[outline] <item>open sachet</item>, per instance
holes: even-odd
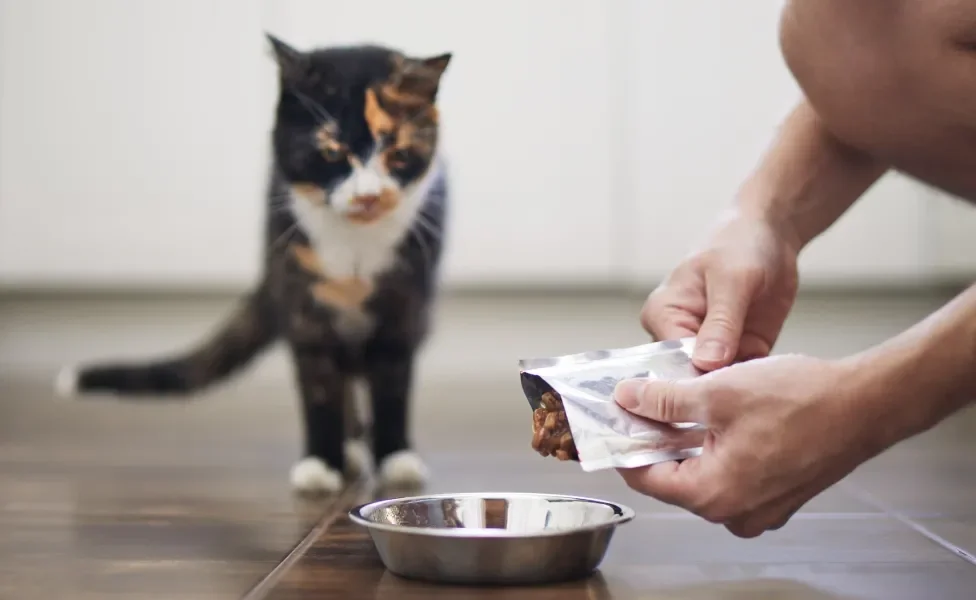
[[[622,380],[634,378],[673,380],[696,377],[702,374],[690,361],[696,339],[686,338],[681,340],[662,341],[628,348],[595,351],[550,358],[526,359],[520,361],[522,388],[533,410],[533,448],[544,456],[554,456],[562,460],[576,460],[587,472],[612,468],[631,468],[700,455],[706,431],[704,427],[693,423],[667,424],[652,421],[634,415],[617,405],[613,398],[614,387]]]

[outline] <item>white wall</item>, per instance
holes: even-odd
[[[266,159],[262,147],[270,122],[269,83],[274,72],[264,59],[263,0],[1,0],[0,11],[0,282],[36,285],[243,285],[253,277],[258,263]]]
[[[974,275],[976,260],[976,211],[969,205],[956,198],[938,191],[930,191],[931,201],[927,206],[925,231],[927,252],[926,262],[939,277],[952,280],[971,281]]]
[[[454,52],[441,94],[445,141],[456,194],[445,277],[453,284],[595,284],[621,281],[648,288],[686,253],[713,212],[728,201],[799,94],[778,53],[776,28],[781,2],[536,0],[475,3],[452,0],[139,0],[0,0],[0,285],[246,286],[257,272],[274,74],[261,31],[267,29],[299,45],[378,41],[418,54]],[[895,176],[887,177],[802,257],[807,283],[914,282],[941,276],[972,277],[976,271],[976,215],[915,183]]]

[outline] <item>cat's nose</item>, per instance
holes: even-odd
[[[375,208],[376,208],[380,201],[380,196],[377,194],[366,194],[357,196],[354,201],[355,205],[361,210],[365,212],[370,212]]]

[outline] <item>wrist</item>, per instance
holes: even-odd
[[[861,195],[883,175],[888,168],[868,154],[841,141],[828,130],[808,103],[802,101],[781,126],[781,130],[768,153],[747,179],[736,196],[736,207],[744,213],[766,222],[794,247],[798,253],[814,239],[833,224]]]
[[[797,255],[813,238],[802,234],[793,217],[784,207],[787,203],[781,201],[769,187],[751,178],[743,186],[735,198],[733,206],[735,213],[742,218],[761,222],[792,248]]]
[[[873,456],[910,437],[919,431],[924,420],[913,408],[905,388],[897,383],[900,378],[898,368],[904,361],[904,357],[893,356],[886,352],[869,351],[840,359],[837,363],[842,372],[842,377],[847,383],[844,387],[845,393],[839,394],[840,400],[846,404],[848,417],[853,423],[859,443],[868,457]]]

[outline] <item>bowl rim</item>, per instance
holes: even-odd
[[[554,537],[615,527],[632,521],[636,515],[635,511],[628,506],[605,500],[590,497],[559,494],[524,492],[465,492],[463,493],[445,493],[399,497],[365,503],[351,508],[347,513],[350,520],[368,529],[397,533],[438,537],[483,538],[497,538],[501,539]],[[503,529],[428,528],[393,525],[371,521],[363,514],[368,508],[370,512],[395,504],[414,501],[443,499],[445,498],[540,498],[575,501],[608,506],[621,513],[608,521],[577,527],[557,530],[528,532],[513,532]]]

